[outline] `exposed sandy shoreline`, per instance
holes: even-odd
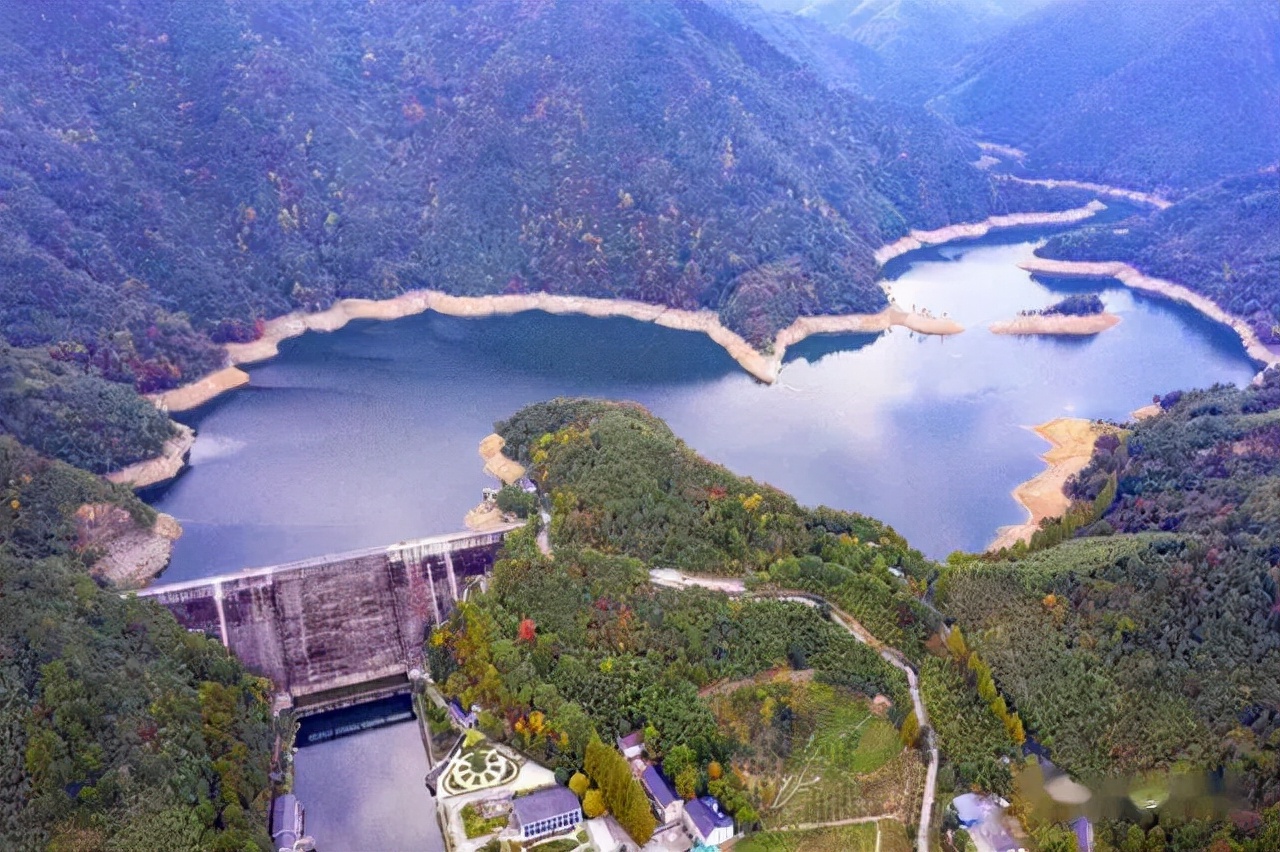
[[[994,230],[1016,227],[1052,224],[1068,224],[1091,218],[1106,207],[1095,199],[1085,206],[1057,212],[1017,213],[990,217],[980,222],[952,225],[929,231],[913,230],[908,235],[878,249],[875,254],[876,263],[882,265],[899,256],[925,246],[936,245],[960,239],[981,237]]]
[[[1244,343],[1247,352],[1252,359],[1267,366],[1280,365],[1280,348],[1265,345],[1245,321],[1228,313],[1208,298],[1174,282],[1147,276],[1131,265],[1121,262],[1071,261],[1035,257],[1018,265],[1028,272],[1067,277],[1113,278],[1132,288],[1186,303],[1211,319],[1231,327]]]
[[[1083,316],[1054,314],[1037,314],[1022,316],[1009,320],[992,323],[988,328],[992,333],[1007,335],[1049,335],[1082,336],[1097,334],[1113,327],[1122,320],[1119,316],[1105,312]]]
[[[1059,418],[1032,428],[1050,444],[1052,448],[1040,456],[1048,466],[1046,470],[1014,489],[1012,493],[1015,499],[1027,509],[1029,517],[1025,523],[1000,528],[995,539],[987,549],[994,552],[1006,547],[1011,547],[1019,541],[1029,541],[1033,533],[1039,529],[1041,520],[1062,516],[1071,504],[1063,490],[1068,479],[1083,469],[1090,459],[1096,439],[1111,429],[1083,418]]]
[[[1050,189],[1063,188],[1081,189],[1152,206],[1158,209],[1164,209],[1171,206],[1172,202],[1154,194],[1120,188],[1096,183],[1073,180],[1041,179],[1030,179],[1009,175],[1000,175],[998,179],[1033,185],[1043,186]]]
[[[506,485],[510,485],[516,482],[525,475],[525,468],[517,462],[509,458],[503,451],[506,440],[496,433],[486,436],[479,444],[479,454],[484,463],[484,471],[488,474],[496,477]]]
[[[249,374],[233,366],[229,366],[212,373],[194,382],[150,397],[158,406],[167,411],[185,411],[199,406],[224,392],[249,384]]]
[[[136,489],[144,488],[170,479],[177,475],[185,465],[187,457],[195,441],[195,434],[192,429],[182,424],[174,424],[178,433],[166,442],[161,455],[135,463],[119,470],[106,474],[105,479],[118,484],[127,484]]]

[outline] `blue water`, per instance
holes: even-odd
[[[991,241],[941,247],[896,263],[890,289],[899,304],[948,314],[967,328],[952,338],[924,337],[899,329],[884,334],[815,337],[791,349],[777,385],[760,386],[705,336],[632,321],[532,314],[471,320],[426,315],[390,322],[361,321],[333,334],[310,334],[283,344],[279,358],[251,369],[252,387],[225,396],[186,418],[200,431],[188,471],[174,483],[147,495],[157,507],[178,517],[185,529],[163,581],[178,580],[457,529],[487,484],[475,449],[480,439],[523,404],[564,394],[637,400],[665,419],[679,435],[706,457],[794,494],[801,501],[859,511],[887,520],[929,556],[983,548],[1001,526],[1026,519],[1009,491],[1041,470],[1045,444],[1025,427],[1060,416],[1123,419],[1158,393],[1221,382],[1246,383],[1255,372],[1234,334],[1185,308],[1097,282],[1040,283],[1016,267],[1035,247],[1026,237],[1006,245]],[[1122,324],[1092,339],[1014,338],[990,334],[985,325],[1056,301],[1063,289],[1099,291]]]

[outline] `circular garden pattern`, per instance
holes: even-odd
[[[514,779],[518,770],[516,764],[491,746],[482,745],[465,750],[454,759],[441,781],[441,789],[446,794],[455,795],[496,786]]]

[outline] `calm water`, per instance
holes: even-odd
[[[306,810],[306,830],[322,852],[352,852],[356,850],[415,850],[429,852],[445,849],[435,813],[435,803],[423,783],[427,770],[427,762],[417,722],[405,722],[302,748],[296,753],[295,792]]]
[[[177,482],[149,496],[157,507],[180,518],[185,531],[163,580],[177,580],[457,529],[486,484],[475,448],[494,423],[527,403],[563,394],[638,400],[667,421],[679,435],[705,456],[792,493],[803,502],[857,510],[886,520],[932,557],[985,547],[999,526],[1024,520],[1025,513],[1008,492],[1040,470],[1044,443],[1024,427],[1063,415],[1122,419],[1157,393],[1220,382],[1246,383],[1255,372],[1234,335],[1186,309],[1114,287],[1102,294],[1110,310],[1124,317],[1121,325],[1092,339],[1011,338],[990,334],[985,325],[1062,296],[1015,267],[1034,247],[1033,243],[954,245],[912,255],[890,287],[900,306],[922,305],[960,320],[967,332],[951,338],[923,337],[898,329],[886,334],[813,338],[792,349],[777,386],[760,386],[704,336],[636,322],[532,314],[470,321],[427,314],[392,322],[361,321],[333,334],[312,334],[284,343],[280,358],[252,369],[252,387],[222,398],[188,419],[200,430],[188,470]],[[1101,284],[1075,282],[1073,289],[1097,290]]]

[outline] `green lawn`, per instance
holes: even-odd
[[[734,852],[836,852],[875,852],[877,828],[875,822],[808,831],[788,832],[761,832],[737,841],[733,848]]]

